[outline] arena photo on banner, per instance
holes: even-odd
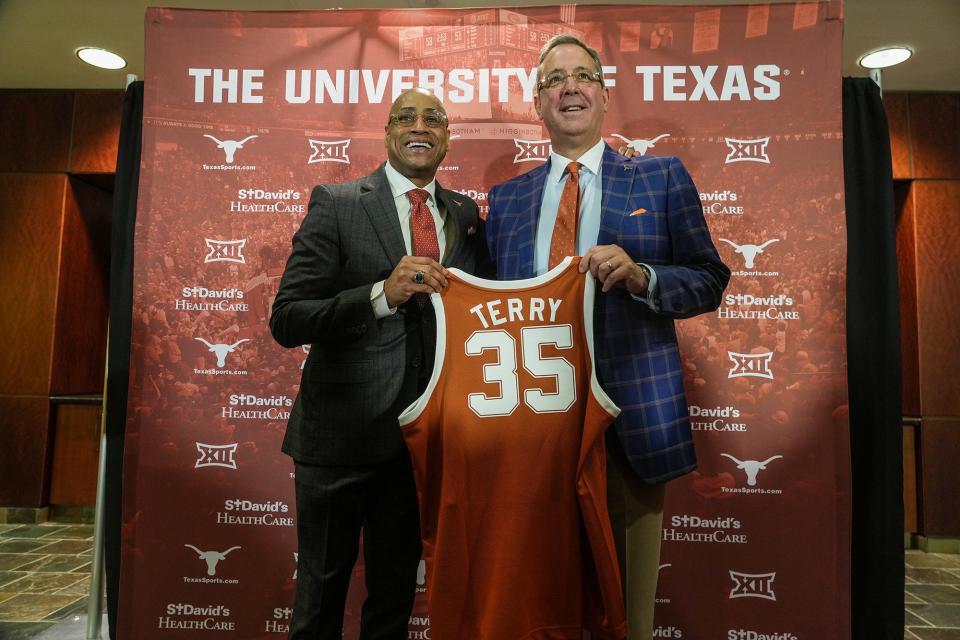
[[[551,143],[533,105],[539,48],[555,34],[572,33],[599,51],[611,97],[602,135],[615,149],[626,144],[640,155],[678,156],[698,188],[710,233],[733,276],[717,311],[677,323],[699,468],[667,486],[655,630],[659,638],[810,638],[838,640],[849,636],[850,503],[844,308],[845,246],[841,121],[842,6],[836,1],[745,6],[545,6],[525,8],[232,12],[150,9],[146,16],[146,59],[142,165],[135,244],[133,322],[125,472],[119,636],[123,640],[169,638],[188,628],[192,637],[272,638],[286,633],[297,579],[293,464],[279,449],[309,347],[282,349],[269,335],[268,316],[294,233],[305,218],[311,186],[365,177],[384,160],[384,126],[390,103],[405,88],[424,87],[441,97],[449,115],[451,144],[436,180],[486,206],[488,189],[547,160]],[[347,604],[345,639],[356,640],[363,594],[361,562]],[[410,638],[430,637],[423,579],[410,623]]]

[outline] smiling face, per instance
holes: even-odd
[[[449,140],[449,131],[446,121],[444,107],[436,97],[421,89],[412,89],[401,94],[393,104],[390,111],[391,119],[385,128],[385,143],[388,159],[392,167],[419,187],[423,187],[433,179],[437,168],[445,156]],[[414,123],[405,125],[395,121],[395,116],[406,113],[416,116],[424,116],[438,112],[444,115],[442,124],[437,127],[428,126],[423,117],[415,117]]]
[[[602,123],[609,97],[609,90],[598,82],[579,83],[572,77],[568,77],[559,85],[552,88],[542,88],[534,95],[534,105],[549,133],[554,151],[574,160],[600,140]],[[590,55],[581,47],[574,44],[562,44],[551,49],[538,69],[538,77],[543,78],[552,73],[569,74],[581,69],[591,72],[599,71]]]

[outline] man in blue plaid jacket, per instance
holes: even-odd
[[[665,481],[692,471],[696,465],[674,321],[717,309],[730,274],[713,245],[694,183],[678,159],[670,157],[623,157],[602,141],[601,128],[609,97],[597,52],[572,36],[559,34],[546,44],[540,55],[535,106],[551,137],[552,151],[548,163],[491,189],[486,235],[499,280],[526,278],[545,272],[556,260],[561,227],[576,241],[565,246],[583,257],[580,270],[589,269],[603,286],[595,308],[596,366],[600,382],[622,411],[607,437],[609,506],[621,567],[631,640],[652,639]],[[561,205],[574,194],[579,180],[579,201],[573,206]],[[563,192],[572,172],[579,171],[566,197]],[[574,227],[564,222],[563,210],[573,211]]]

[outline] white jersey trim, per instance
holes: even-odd
[[[590,384],[592,393],[602,408],[608,412],[613,418],[617,418],[622,411],[603,389],[598,380],[596,368],[593,327],[594,323],[594,301],[596,286],[596,280],[588,270],[585,274],[586,280],[583,301],[584,331],[586,338],[591,368],[591,377]]]
[[[453,267],[449,270],[462,280],[477,287],[490,290],[523,289],[536,287],[548,283],[560,275],[573,261],[573,257],[568,256],[550,270],[538,276],[526,279],[510,280],[488,280],[467,273]]]
[[[421,396],[419,397],[399,415],[398,420],[401,428],[406,426],[416,420],[426,408],[433,394],[438,382],[445,356],[446,346],[446,332],[445,309],[439,293],[430,293],[430,300],[434,308],[436,321],[436,342],[435,359],[432,372],[426,388]],[[450,271],[457,271],[457,276],[462,273],[455,269]],[[478,278],[479,282],[489,282]]]

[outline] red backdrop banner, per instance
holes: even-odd
[[[849,638],[849,484],[844,301],[845,261],[840,79],[842,16],[839,1],[743,6],[554,6],[507,9],[368,10],[248,13],[150,9],[146,18],[146,95],[136,251],[119,632],[123,640],[181,637],[269,638],[286,632],[295,588],[296,546],[292,464],[279,448],[308,347],[284,350],[269,337],[268,314],[294,233],[304,217],[312,185],[364,177],[385,160],[383,129],[393,97],[408,87],[426,86],[446,102],[453,139],[437,180],[485,205],[489,187],[545,161],[550,141],[532,106],[538,50],[555,33],[574,33],[600,52],[611,100],[602,135],[615,147],[627,143],[642,154],[679,155],[697,182],[711,233],[734,274],[718,312],[678,323],[700,469],[668,486],[655,637],[740,640],[827,640]],[[357,579],[348,602],[345,638],[356,639],[362,590]],[[410,624],[410,638],[429,638],[429,616],[420,597]]]

